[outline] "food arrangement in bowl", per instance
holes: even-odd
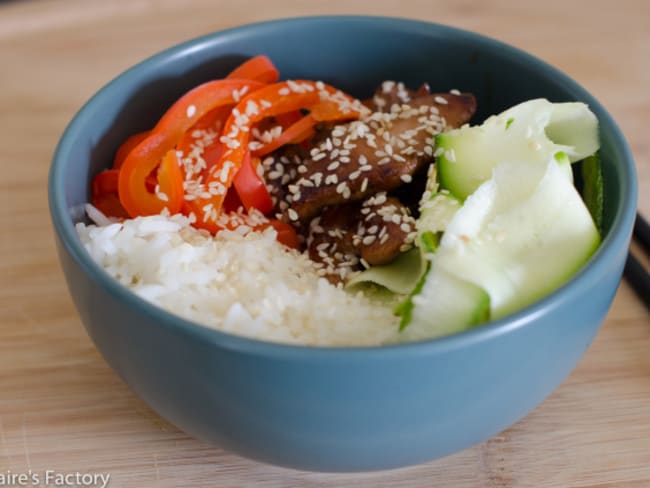
[[[415,91],[396,81],[384,80],[367,100],[360,101],[323,82],[310,80],[279,80],[279,72],[266,56],[255,56],[224,78],[207,82],[187,92],[168,109],[152,129],[132,135],[118,148],[111,168],[98,173],[93,180],[93,203],[88,212],[100,226],[76,225],[89,251],[110,273],[141,296],[186,318],[231,332],[263,339],[313,345],[375,345],[389,342],[429,338],[456,332],[519,309],[564,283],[594,253],[600,238],[591,214],[574,186],[571,163],[595,156],[599,146],[597,117],[582,103],[555,103],[540,98],[519,104],[477,126],[468,126],[478,104],[472,93],[432,93],[425,82]],[[588,178],[589,196],[602,194],[598,178]],[[595,218],[600,219],[599,199],[590,200]],[[597,158],[589,165],[599,174]]]
[[[270,22],[220,32],[165,51],[122,74],[97,93],[79,112],[60,140],[50,172],[49,199],[59,254],[72,297],[92,340],[115,371],[160,414],[190,434],[250,458],[293,468],[330,471],[358,471],[399,467],[444,456],[484,440],[522,418],[560,384],[578,362],[601,325],[620,280],[635,211],[636,188],[630,151],[612,118],[590,94],[565,75],[521,51],[469,32],[415,21],[361,17],[325,17]]]

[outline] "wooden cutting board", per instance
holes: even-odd
[[[368,487],[650,487],[650,314],[624,282],[602,329],[577,369],[558,390],[521,422],[484,443],[444,459],[397,471],[349,475],[305,473],[255,463],[193,440],[157,416],[123,384],[105,364],[85,334],[68,295],[56,257],[47,208],[46,181],[49,162],[57,140],[72,115],[94,91],[129,66],[166,47],[195,36],[239,24],[279,17],[333,13],[360,13],[409,17],[450,24],[486,34],[523,48],[566,71],[599,98],[619,122],[633,149],[639,173],[641,209],[650,216],[650,3],[645,1],[589,1],[499,2],[389,1],[208,1],[136,0],[93,2],[78,0],[36,1],[0,2],[0,147],[2,215],[0,322],[0,486],[21,486],[9,474],[39,476],[42,487],[48,469],[52,487],[57,474],[110,474],[110,487],[240,487],[347,486]]]

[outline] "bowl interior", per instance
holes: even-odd
[[[602,146],[601,151],[605,185],[604,243],[595,258],[602,254],[620,229],[628,232],[636,200],[636,189],[632,159],[619,129],[604,108],[579,85],[562,73],[530,55],[491,39],[454,28],[400,19],[361,17],[320,17],[276,21],[237,28],[201,38],[168,50],[141,63],[110,82],[81,109],[64,134],[55,155],[50,176],[50,203],[54,224],[64,244],[76,259],[92,267],[76,237],[73,224],[84,219],[84,204],[89,200],[91,178],[110,164],[117,146],[129,135],[150,128],[170,104],[183,93],[198,84],[222,76],[246,58],[260,53],[269,56],[280,70],[282,78],[321,79],[359,97],[367,97],[380,82],[387,79],[399,80],[414,88],[426,81],[434,91],[447,91],[453,88],[474,93],[479,101],[475,122],[526,99],[544,97],[552,101],[580,100],[587,103],[600,119]]]

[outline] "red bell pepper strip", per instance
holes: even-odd
[[[271,226],[276,230],[277,234],[277,241],[283,244],[288,247],[295,249],[300,249],[300,242],[297,235],[295,228],[289,224],[275,219],[271,219],[265,227]]]
[[[265,214],[269,213],[273,208],[273,202],[267,189],[264,181],[257,172],[258,165],[261,164],[258,158],[252,158],[249,151],[247,151],[242,162],[242,166],[234,177],[234,185],[238,195],[245,209],[249,211],[254,208]]]
[[[117,193],[105,193],[93,197],[92,204],[106,216],[122,219],[130,218],[128,214],[121,204]]]
[[[242,79],[253,80],[265,83],[276,83],[279,79],[279,72],[267,56],[260,55],[249,59],[243,63],[229,74],[227,78],[230,79]]]
[[[119,171],[115,169],[109,169],[101,172],[94,177],[92,184],[92,204],[108,217],[128,218],[128,215],[122,206],[117,194],[118,178]]]
[[[292,111],[294,112],[289,112],[281,114],[278,114],[275,118],[278,124],[282,126],[283,131],[290,127],[303,118],[303,115],[301,111]]]
[[[266,86],[247,95],[233,110],[225,125],[221,139],[227,149],[210,172],[206,183],[220,186],[222,191],[208,198],[197,198],[192,205],[194,211],[198,211],[196,225],[206,228],[212,227],[209,221],[219,214],[226,191],[232,184],[235,176],[241,167],[248,148],[251,125],[264,118],[303,109],[308,109],[326,100],[333,100],[332,107],[337,106],[341,117],[358,118],[363,108],[359,102],[336,89],[323,83],[306,80],[282,82]],[[327,108],[332,113],[335,108]]]
[[[108,169],[110,170],[105,170],[97,174],[94,178],[92,184],[93,196],[108,193],[117,193],[118,184],[119,170],[115,169]]]
[[[221,106],[209,112],[196,122],[192,128],[187,131],[176,148],[185,156],[191,153],[192,146],[196,145],[199,135],[195,138],[196,131],[213,131],[219,134],[232,110],[232,106]],[[249,59],[233,70],[225,79],[245,79],[267,83],[275,83],[279,78],[279,72],[268,57],[260,55]],[[224,149],[217,136],[213,141],[203,146],[201,156],[206,163],[206,167],[202,174],[207,177],[207,171],[218,161]]]
[[[262,157],[287,144],[296,143],[300,143],[314,133],[313,129],[316,122],[312,115],[308,114],[283,131],[281,135],[270,142],[257,151],[253,151],[253,155],[257,157]]]
[[[121,202],[130,216],[158,214],[165,208],[170,210],[182,207],[183,194],[178,195],[174,192],[168,193],[162,189],[164,183],[160,181],[161,189],[168,197],[167,201],[162,200],[155,194],[147,191],[145,181],[148,174],[160,164],[162,159],[169,151],[174,149],[186,131],[208,112],[220,106],[233,104],[237,95],[232,95],[244,89],[251,91],[262,87],[261,83],[248,80],[218,80],[205,83],[189,91],[170,107],[147,137],[131,150],[121,166],[118,183],[118,191]],[[175,177],[175,172],[167,171],[170,177]],[[165,182],[166,186],[173,186],[174,182]],[[181,175],[181,186],[183,180]],[[180,201],[174,199],[179,197]]]
[[[113,165],[112,167],[115,169],[119,169],[126,158],[133,148],[134,148],[141,142],[149,135],[150,131],[144,131],[135,134],[126,139],[118,149],[114,158]]]
[[[118,188],[118,193],[122,204],[131,217],[138,215],[151,215],[159,213],[163,208],[167,208],[171,214],[180,212],[184,197],[183,175],[175,150],[171,149],[167,151],[158,165],[158,161],[151,161],[154,165],[144,164],[128,166],[131,155],[135,154],[142,143],[130,154],[119,173]],[[156,187],[154,192],[149,192],[146,185],[149,173],[158,166]],[[123,178],[125,174],[130,178],[129,182],[139,182],[137,187],[132,186],[126,191],[122,191]],[[143,143],[152,139],[155,135],[146,139]],[[137,213],[133,214],[131,209],[137,209]]]

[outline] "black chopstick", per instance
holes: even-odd
[[[650,253],[650,225],[644,218],[641,214],[637,213],[637,214],[633,230],[633,234],[634,238],[638,241],[646,253]]]
[[[630,250],[625,264],[624,273],[625,277],[641,300],[650,308],[650,275],[644,268],[641,263]],[[637,213],[633,231],[633,238],[640,246],[643,252],[650,256],[650,225],[641,215]]]

